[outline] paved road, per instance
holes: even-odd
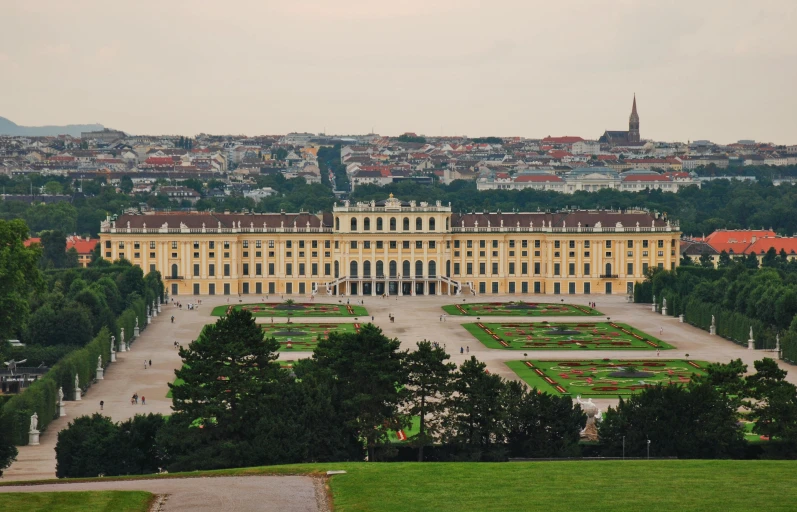
[[[174,370],[182,365],[173,346],[174,340],[186,345],[197,336],[203,326],[216,320],[210,314],[213,306],[227,303],[227,296],[202,297],[202,306],[197,310],[178,309],[170,305],[164,306],[163,311],[134,343],[132,352],[118,354],[118,362],[111,364],[103,380],[92,386],[80,402],[67,402],[67,416],[51,423],[41,437],[41,445],[19,447],[19,458],[5,473],[5,480],[21,480],[53,478],[55,474],[54,449],[58,432],[74,417],[99,411],[99,400],[105,400],[104,413],[117,421],[126,419],[137,413],[156,412],[169,414],[171,403],[166,397],[167,383],[174,380]],[[460,324],[475,321],[475,317],[448,316],[445,323],[440,321],[441,305],[463,302],[463,298],[446,296],[383,298],[367,296],[348,298],[352,304],[364,300],[369,316],[357,319],[361,322],[370,321],[370,315],[386,334],[402,340],[402,348],[412,349],[417,341],[427,339],[444,344],[451,355],[451,360],[459,364],[472,355],[486,363],[488,370],[509,379],[520,380],[503,362],[523,358],[523,352],[486,348],[468,333]],[[593,300],[597,302],[597,309],[616,322],[627,323],[662,339],[677,348],[661,352],[661,357],[683,357],[722,363],[738,357],[751,367],[754,360],[772,356],[773,352],[753,351],[678,321],[652,312],[649,305],[627,304],[624,296],[523,296],[526,301],[560,301],[583,304]],[[529,358],[540,359],[655,358],[655,351],[527,351]],[[518,296],[466,297],[467,302],[518,300]],[[345,323],[353,318],[321,318],[293,319],[300,322]],[[279,360],[291,360],[311,356],[309,352],[282,353]],[[130,397],[135,392],[147,398],[147,405],[130,406]],[[787,380],[797,384],[797,370],[782,362],[781,367],[788,371]],[[345,303],[347,299],[318,296],[316,302]],[[533,317],[526,321],[563,321],[569,317]],[[520,322],[520,317],[489,317],[490,321]],[[603,409],[618,402],[611,399],[593,400]],[[570,320],[597,321],[605,317],[570,317]],[[245,302],[259,302],[263,297],[251,295],[241,299]],[[154,366],[145,370],[143,364],[144,359],[152,360]],[[469,354],[459,354],[460,347],[470,347]],[[388,314],[396,315],[395,323],[389,323]],[[257,322],[268,323],[271,318],[261,317]],[[238,297],[232,297],[229,303],[238,303]],[[275,318],[274,322],[286,322],[285,318]],[[170,315],[175,315],[175,324],[170,323]],[[272,296],[271,301],[280,301],[280,297]],[[186,302],[194,299],[179,297]]]
[[[296,512],[321,512],[327,510],[323,494],[322,480],[299,476],[249,476],[242,477],[191,478],[79,483],[0,487],[0,508],[2,508],[2,493],[13,492],[53,492],[118,490],[125,491],[139,490],[167,496],[160,510],[164,512]]]

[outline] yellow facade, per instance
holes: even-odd
[[[161,212],[127,215],[103,223],[101,230],[102,256],[111,260],[126,258],[146,271],[160,270],[171,295],[356,295],[527,294],[578,294],[629,293],[634,283],[643,280],[648,267],[674,268],[679,260],[680,230],[667,220],[642,211],[585,211],[454,214],[449,206],[400,201],[392,198],[378,202],[336,205],[331,212],[320,214],[223,214],[208,212]]]

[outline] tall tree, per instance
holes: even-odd
[[[33,291],[41,289],[43,282],[40,271],[37,266],[42,250],[37,246],[25,247],[24,243],[28,238],[28,229],[24,222],[18,219],[10,221],[0,220],[0,340],[12,339],[27,319],[29,312],[28,296]]]
[[[785,380],[787,372],[779,367],[775,360],[767,358],[754,362],[756,373],[746,378],[750,396],[755,400],[751,407],[752,416],[757,420],[753,431],[773,438],[779,438],[792,442],[797,441],[797,386]]]
[[[41,232],[42,256],[42,266],[45,268],[64,268],[66,265],[66,237],[63,232],[56,230],[50,230]]]
[[[448,438],[453,442],[477,450],[489,450],[494,441],[503,439],[503,419],[502,396],[505,384],[500,376],[487,373],[486,365],[472,356],[462,364],[455,376],[454,385],[454,395],[449,404]]]
[[[403,363],[406,352],[399,351],[400,343],[398,339],[387,338],[380,329],[372,324],[366,324],[356,333],[331,332],[327,338],[319,341],[313,356],[315,371],[327,371],[338,383],[336,399],[348,426],[366,445],[370,461],[374,461],[376,446],[387,441],[389,432],[402,428],[407,423],[399,413],[399,406],[403,400],[404,392],[401,388],[407,378]]]
[[[420,418],[420,426],[418,434],[411,439],[412,443],[418,447],[418,461],[422,463],[424,446],[433,442],[442,430],[444,418],[441,413],[445,410],[445,398],[449,396],[450,389],[452,384],[451,377],[456,368],[455,364],[447,362],[450,357],[443,348],[433,346],[431,342],[425,340],[417,343],[417,349],[407,355],[405,363],[407,369],[408,413]]]
[[[255,322],[250,312],[243,310],[234,310],[213,324],[206,327],[195,341],[178,352],[185,365],[174,374],[185,383],[178,386],[170,384],[173,396],[173,411],[202,427],[207,436],[216,439],[234,437],[245,430],[257,417],[258,402],[269,393],[278,376],[279,366],[273,362],[277,359],[278,342],[274,338],[264,339],[263,332]]]
[[[524,384],[512,381],[507,383],[503,398],[503,405],[505,413],[504,426],[506,441],[512,456],[531,457],[570,457],[579,455],[579,433],[586,421],[586,417],[581,408],[574,404],[570,397],[563,397],[539,392],[535,389],[528,390]]]

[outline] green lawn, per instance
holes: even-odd
[[[282,309],[285,303],[278,303],[267,303],[227,305],[218,306],[213,309],[211,314],[214,316],[224,316],[229,308],[250,310],[255,317],[355,317],[368,315],[366,308],[362,306],[342,304],[329,304],[309,302],[310,303],[295,303],[292,309]]]
[[[317,344],[319,335],[325,339],[330,332],[335,331],[346,333],[353,333],[359,330],[361,324],[357,323],[339,323],[335,324],[319,323],[292,323],[259,324],[263,330],[266,337],[275,337],[280,344],[280,352],[301,351],[310,351],[314,350]],[[292,348],[287,348],[288,340],[290,340]]]
[[[694,373],[705,373],[701,369],[709,364],[703,361],[660,359],[634,360],[600,360],[551,360],[511,361],[504,363],[511,369],[525,382],[541,391],[555,394],[599,398],[627,397],[651,385],[662,384],[685,384]],[[628,377],[611,376],[611,374],[629,366],[652,375]]]
[[[330,486],[336,512],[396,512],[433,510],[437,512],[571,512],[585,510],[592,512],[691,511],[709,512],[792,511],[797,498],[797,461],[678,460],[624,461],[575,461],[498,463],[324,463],[262,467],[122,478],[117,480],[272,474],[322,474],[330,470],[346,470],[346,474],[330,477]],[[46,510],[84,510],[55,507]],[[0,507],[4,510],[35,510]],[[85,510],[105,510],[99,507]],[[17,484],[9,481],[0,485]]]
[[[518,301],[514,302],[467,303],[448,305],[441,307],[445,312],[451,315],[466,316],[600,316],[602,313],[587,306],[559,303],[535,303]]]
[[[641,350],[672,349],[672,346],[628,325],[611,322],[585,323],[544,322],[526,323],[493,323],[479,322],[463,324],[463,327],[488,348],[523,350]]]
[[[19,512],[48,511],[69,512],[146,512],[153,497],[150,492],[136,491],[71,491],[69,492],[30,492],[0,493],[0,510]]]

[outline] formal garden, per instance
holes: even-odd
[[[337,324],[323,323],[293,323],[260,324],[260,328],[264,331],[266,337],[273,337],[279,342],[280,346],[279,351],[310,351],[314,350],[320,338],[325,340],[333,330],[343,333],[350,333],[359,331],[360,327],[360,323],[341,323]]]
[[[594,360],[538,360],[510,361],[506,363],[522,380],[541,391],[555,394],[599,398],[627,397],[658,384],[669,385],[684,385],[690,382],[693,375],[705,375],[707,363],[703,361],[665,359],[642,360],[596,359]]]
[[[251,312],[254,317],[353,317],[366,316],[368,313],[365,307],[356,305],[345,304],[311,303],[297,303],[291,300],[279,303],[261,303],[217,306],[212,311],[212,316],[223,316],[232,310],[245,310]]]
[[[672,349],[672,346],[626,324],[610,322],[586,323],[543,322],[525,323],[490,323],[478,322],[463,324],[463,327],[488,348],[523,350],[639,350]]]
[[[462,316],[599,316],[603,314],[590,307],[576,304],[554,303],[539,303],[516,301],[512,302],[467,303],[448,305],[443,306],[443,310],[448,314]]]

